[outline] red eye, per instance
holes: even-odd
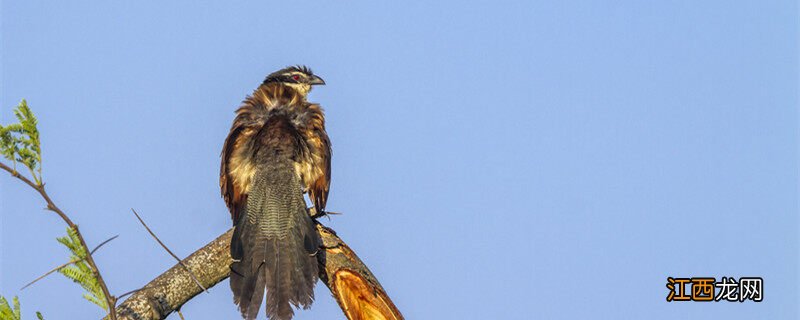
[[[293,74],[292,79],[296,81],[300,79],[299,75],[294,75]]]

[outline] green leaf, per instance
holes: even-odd
[[[67,228],[67,236],[57,238],[57,241],[69,249],[71,254],[70,259],[77,262],[69,266],[63,268],[57,271],[82,287],[87,292],[82,296],[87,300],[99,306],[105,310],[108,310],[106,300],[99,282],[85,260],[88,254],[85,249],[81,244],[76,230],[72,228]]]
[[[107,310],[106,305],[107,304],[105,300],[101,300],[97,297],[88,293],[84,293],[83,296],[85,299],[101,307],[102,308]]]
[[[18,106],[14,109],[14,114],[19,122],[10,124],[5,126],[0,125],[0,153],[5,158],[13,162],[15,169],[17,162],[21,163],[30,170],[31,175],[37,184],[41,184],[41,162],[42,160],[39,136],[39,132],[37,127],[38,121],[25,100],[22,100]]]
[[[2,296],[0,296],[0,320],[16,320],[14,311],[9,304],[6,298]]]
[[[9,303],[7,299],[0,294],[0,320],[21,320],[21,311],[19,299],[15,296],[12,301],[13,307]],[[36,312],[37,319],[43,320],[43,317],[40,312]]]
[[[20,304],[17,296],[16,295],[13,299],[13,311],[15,319],[21,319],[21,315]]]

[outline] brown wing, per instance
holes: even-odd
[[[236,182],[243,179],[232,176],[231,171],[240,165],[241,160],[234,156],[242,151],[238,150],[243,147],[245,140],[251,138],[246,134],[242,134],[246,129],[235,122],[224,144],[221,156],[220,181],[221,193],[230,212],[234,225],[238,219],[240,210],[246,202],[247,194],[241,184]]]
[[[235,141],[238,136],[241,129],[239,128],[233,127],[229,133],[224,143],[221,155],[220,178],[220,182],[221,194],[230,212],[234,222],[236,221],[236,213],[234,209],[236,206],[237,198],[239,198],[235,195],[240,193],[235,190],[233,183],[233,179],[228,176],[228,161],[230,160],[233,150]]]
[[[329,190],[331,175],[331,147],[329,138],[325,129],[325,123],[324,114],[321,107],[316,104],[309,104],[306,108],[305,113],[307,117],[302,134],[305,140],[309,154],[302,161],[307,163],[305,167],[309,169],[304,175],[305,185],[309,193],[309,197],[318,213],[323,212],[326,205]]]
[[[331,175],[331,148],[329,139],[324,129],[325,128],[318,128],[315,133],[315,138],[314,144],[317,144],[318,148],[317,153],[320,163],[317,163],[322,172],[312,184],[309,188],[309,197],[313,203],[318,213],[323,212],[325,208],[329,191]]]

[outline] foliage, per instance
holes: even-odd
[[[39,136],[39,132],[37,128],[37,120],[26,101],[22,100],[14,111],[14,113],[19,122],[4,126],[0,125],[0,153],[7,159],[13,162],[16,171],[16,162],[21,163],[28,168],[33,178],[38,185],[41,185],[41,153]]]
[[[74,263],[57,271],[72,280],[87,291],[82,295],[85,299],[99,306],[105,310],[108,310],[106,300],[98,280],[85,260],[87,253],[86,249],[82,246],[76,230],[72,228],[67,228],[67,232],[68,236],[56,238],[58,241],[69,249],[71,253],[70,258]]]
[[[39,134],[36,118],[24,99],[14,110],[14,114],[19,122],[4,126],[0,124],[0,153],[13,163],[13,174],[17,175],[17,163],[23,164],[29,171],[38,188],[43,192],[41,160],[42,162]],[[77,283],[86,290],[83,297],[108,311],[107,303],[98,279],[86,261],[87,253],[87,248],[83,246],[78,233],[76,229],[69,227],[67,231],[67,236],[56,239],[71,251],[69,265],[58,270],[63,275]],[[15,297],[13,310],[5,299],[0,300],[0,320],[13,319],[19,319],[19,304]]]
[[[13,308],[9,303],[5,297],[0,296],[0,320],[21,320],[21,312],[19,300],[16,296],[13,299]],[[43,316],[40,312],[36,312],[37,319],[43,320]]]

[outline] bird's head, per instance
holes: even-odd
[[[290,66],[272,73],[264,80],[264,84],[273,83],[279,83],[292,88],[305,96],[310,90],[313,85],[324,85],[325,81],[321,78],[313,74],[312,70],[304,66],[296,65],[298,66]]]

